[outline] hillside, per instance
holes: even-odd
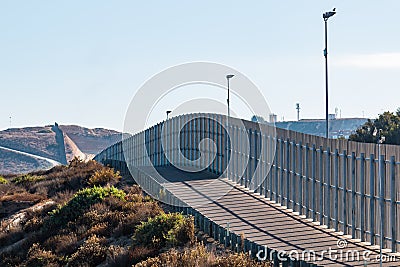
[[[60,125],[55,124],[41,127],[12,128],[0,132],[0,173],[6,174],[11,173],[23,173],[42,169],[46,169],[52,166],[45,160],[35,158],[29,155],[44,157],[44,159],[49,159],[64,164],[76,157],[86,160],[91,158],[103,149],[121,139],[121,134],[115,131],[101,128],[91,129],[74,125]],[[16,152],[24,152],[31,155],[18,153]],[[16,151],[6,150],[3,148],[8,148]]]
[[[0,266],[80,266],[116,266],[120,267],[131,266],[143,267],[158,266],[210,266],[214,267],[243,266],[272,266],[267,262],[256,262],[243,253],[234,253],[203,233],[196,231],[193,217],[185,216],[180,213],[170,213],[166,207],[143,193],[139,186],[133,184],[131,178],[121,176],[112,169],[103,166],[92,160],[85,162],[75,159],[67,166],[57,166],[49,170],[32,173],[25,175],[0,177]]]

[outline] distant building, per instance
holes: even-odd
[[[272,123],[276,123],[277,121],[277,115],[273,113],[272,112],[269,116],[269,122]]]
[[[329,137],[335,139],[339,138],[343,138],[348,139],[351,134],[355,133],[357,129],[365,123],[368,120],[364,118],[336,118],[335,114],[329,114]],[[325,136],[325,126],[326,121],[323,119],[303,119],[299,121],[288,121],[276,122],[275,125],[276,127],[294,131],[314,135],[321,136]]]

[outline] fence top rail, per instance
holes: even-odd
[[[257,132],[257,136],[260,132],[256,130],[262,127],[266,127],[273,133],[267,137],[278,143],[283,141],[284,145],[288,143],[297,147],[301,147],[310,150],[319,152],[322,146],[322,149],[325,154],[329,147],[331,156],[336,154],[336,148],[339,152],[339,156],[343,156],[352,157],[352,152],[355,152],[358,161],[362,152],[366,155],[365,159],[370,160],[369,155],[385,155],[385,163],[390,163],[390,157],[395,156],[396,159],[400,159],[400,146],[395,145],[383,144],[378,149],[378,145],[374,143],[361,143],[347,140],[327,139],[325,137],[312,135],[281,128],[275,128],[274,124],[266,123],[262,124],[242,119],[230,117],[230,122],[240,122],[240,124],[245,126],[245,129],[237,128],[239,130]],[[190,120],[191,116],[195,119],[204,116],[204,119],[211,120],[214,118],[223,119],[227,117],[221,114],[203,113],[192,113],[173,117],[166,121],[159,122],[157,126],[172,124],[179,121],[184,116]],[[154,126],[134,134],[123,134],[123,140],[132,138],[133,139],[138,136],[144,137],[146,136],[146,132],[154,130]],[[99,153],[96,156],[101,154],[110,148],[119,145],[121,145],[122,141],[120,141],[104,149]],[[203,130],[203,128],[197,129],[190,129],[195,132]],[[395,161],[395,165],[400,165],[400,162]],[[377,153],[380,148],[381,153]]]

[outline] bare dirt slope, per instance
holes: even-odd
[[[78,147],[70,138],[67,134],[64,133],[64,137],[65,149],[66,157],[68,162],[70,161],[75,157],[82,158],[80,159],[86,160],[90,158],[87,154],[83,153]]]
[[[121,140],[121,133],[116,131],[102,128],[97,128],[91,129],[74,125],[62,125],[58,127],[77,145],[77,146],[83,153],[95,155],[106,147],[116,142]]]

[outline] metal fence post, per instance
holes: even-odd
[[[370,154],[370,204],[370,241],[371,245],[375,245],[375,216],[376,218],[375,209],[375,156],[374,154]]]
[[[309,211],[310,207],[309,200],[309,178],[309,148],[308,144],[306,144],[305,149],[305,171],[305,215],[308,219],[309,215]]]
[[[280,193],[281,191],[280,198],[280,202],[283,206],[284,200],[284,144],[283,139],[279,139],[280,143],[280,163]]]
[[[360,176],[360,222],[360,231],[361,241],[364,242],[365,240],[364,231],[365,233],[365,154],[361,152],[360,159],[360,167],[361,171]]]
[[[260,152],[259,156],[260,160],[259,164],[262,164],[258,167],[260,168],[260,172],[258,173],[262,174],[260,186],[260,195],[264,195],[265,199],[267,196],[268,191],[267,187],[269,171],[270,171],[268,164],[268,158],[269,146],[267,140],[267,135],[260,132]]]
[[[274,162],[275,176],[275,200],[277,204],[279,201],[278,196],[279,196],[278,192],[279,186],[278,188],[279,183],[279,179],[278,178],[279,174],[279,170],[278,165],[279,164],[278,157],[279,149],[276,149],[276,152],[274,158],[275,158]],[[276,139],[276,141],[275,146],[278,147],[278,139]]]
[[[326,224],[328,228],[331,228],[331,178],[330,180],[331,174],[331,156],[330,149],[331,148],[327,147],[327,151],[326,164],[326,175],[325,179],[326,183],[326,192],[325,205],[327,218],[327,222]]]
[[[356,209],[356,181],[355,177],[356,159],[355,152],[352,152],[351,159],[351,168],[352,182],[351,186],[352,198],[352,238],[355,238],[356,236],[356,213],[355,215]]]
[[[251,178],[251,183],[253,184],[253,188],[249,187],[252,190],[257,190],[258,180],[257,166],[259,165],[260,155],[259,153],[260,149],[259,150],[260,140],[258,139],[258,135],[259,137],[261,133],[256,130],[254,130],[254,169],[253,174]]]
[[[379,198],[380,210],[380,221],[381,219],[380,226],[380,235],[382,248],[386,247],[385,246],[385,230],[384,226],[385,210],[385,198],[384,200],[385,194],[385,156],[381,154],[379,158],[380,164],[379,172],[380,174],[379,178],[380,182]]]
[[[215,158],[211,161],[210,165],[211,171],[213,173],[219,174],[218,167],[218,142],[216,147],[215,145],[215,149],[214,151],[214,146],[210,146],[209,148],[210,152],[210,159],[214,157],[215,154]],[[209,128],[208,138],[214,142],[216,142],[217,138],[218,129],[218,125],[214,117],[210,117],[212,118],[207,118],[209,126],[208,130]],[[212,148],[212,152],[211,150]]]
[[[390,187],[390,194],[391,200],[390,204],[391,204],[390,209],[391,241],[392,245],[391,243],[392,252],[396,252],[396,240],[397,242],[396,221],[397,218],[396,213],[396,169],[395,171],[396,167],[395,157],[393,155],[390,159],[390,178],[391,176],[390,182],[391,186]]]
[[[286,207],[289,208],[290,202],[290,149],[289,145],[290,145],[289,139],[287,139],[286,142]]]
[[[298,181],[299,191],[298,197],[299,199],[298,203],[299,205],[299,214],[301,215],[303,214],[302,209],[303,211],[303,200],[302,202],[303,194],[303,173],[302,169],[303,165],[303,155],[302,151],[303,149],[301,140],[298,145],[298,156],[299,160],[298,167],[299,183]]]
[[[200,143],[202,142],[200,141],[204,139],[205,120],[204,117],[200,117],[199,124],[199,144],[201,144],[199,148],[200,164],[201,168],[204,168],[205,166],[205,149],[204,144]],[[220,157],[221,156],[217,157],[220,158]]]
[[[249,146],[249,151],[247,168],[245,180],[245,185],[244,183],[245,188],[248,188],[251,177],[253,157],[252,152],[255,151],[254,146],[255,145],[252,138],[253,138],[254,134],[251,129],[248,130]],[[271,196],[271,201],[272,199],[272,194]]]
[[[273,148],[273,138],[272,136],[268,136],[269,138],[270,151],[270,155],[269,176],[269,189],[268,187],[270,198],[271,202],[273,199],[273,189],[272,191],[273,185],[273,169],[274,161],[273,154],[272,150],[273,152],[272,146]]]
[[[312,146],[312,157],[311,162],[312,162],[311,166],[312,186],[312,195],[311,193],[312,201],[312,220],[315,221],[316,221],[316,180],[316,147],[314,143]]]
[[[320,225],[323,225],[324,213],[324,207],[323,209],[324,203],[324,197],[323,193],[324,189],[323,176],[323,148],[324,147],[320,146],[319,155],[319,176],[320,186],[319,205],[320,217],[319,222],[320,220]]]
[[[347,209],[347,168],[348,157],[347,152],[345,149],[343,152],[343,166],[342,175],[343,193],[342,197],[343,207],[343,231],[344,235],[347,235],[348,231],[347,230],[348,223],[347,225],[347,218],[348,214]]]
[[[338,178],[339,174],[338,175],[339,169],[339,154],[338,149],[335,149],[334,160],[334,184],[335,188],[334,203],[334,210],[335,224],[334,229],[335,227],[335,231],[338,231],[339,225],[339,208],[338,204],[339,200],[339,182]]]
[[[265,175],[263,178],[263,192],[265,199],[267,196],[268,192],[268,188],[267,182],[268,184],[267,178],[270,170],[268,164],[268,151],[270,150],[268,144],[267,139],[267,135],[264,135],[263,138],[264,149],[263,154],[264,152],[264,158],[263,167],[266,171],[265,170]]]
[[[295,141],[292,141],[292,171],[291,169],[292,173],[292,210],[295,211],[296,207],[296,169],[296,145]]]
[[[240,131],[241,149],[241,162],[240,166],[246,166],[247,162],[246,161],[246,155],[244,153],[244,144],[243,142],[244,138],[247,138],[247,133],[245,129],[241,129]],[[244,181],[246,173],[246,168],[244,168],[243,171],[243,173],[241,173],[240,181],[240,185],[244,185]]]
[[[193,153],[194,155],[194,133],[193,135],[194,129],[194,122],[193,118],[190,118],[189,126],[189,148],[188,146],[189,153],[189,157],[188,157],[190,161],[190,165],[194,167],[197,167],[192,164],[194,164],[193,160],[194,158]],[[214,163],[215,165],[215,160]]]
[[[237,128],[236,125],[233,127],[234,137],[234,144],[233,148],[236,149],[232,152],[234,153],[233,159],[234,157],[234,165],[233,165],[235,169],[233,178],[233,182],[237,183],[238,182],[239,164],[238,147],[239,143],[238,138],[238,126]]]

